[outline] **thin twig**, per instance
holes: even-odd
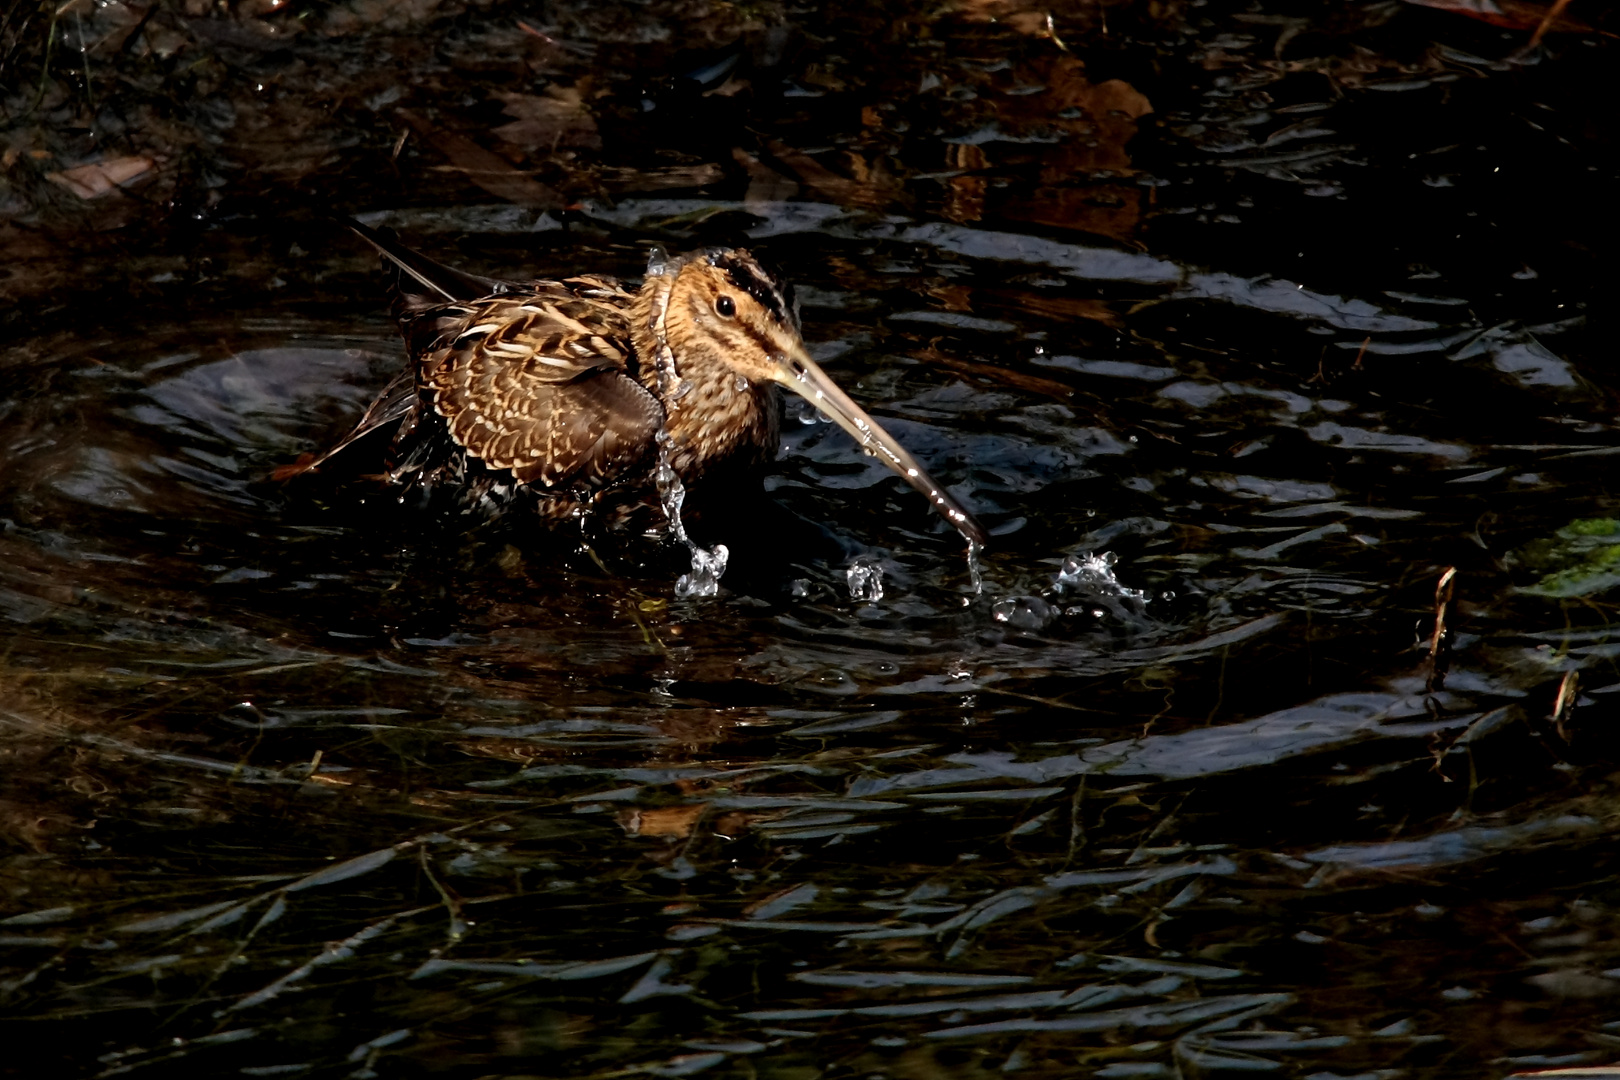
[[[418,848],[419,863],[422,870],[438,894],[449,916],[447,934],[448,944],[453,945],[459,942],[466,932],[466,924],[462,914],[462,904],[459,898],[452,896],[433,871],[426,843]]]
[[[1526,48],[1533,49],[1539,44],[1554,22],[1559,19],[1571,0],[1555,0],[1535,30]]]
[[[1431,693],[1443,688],[1445,670],[1441,651],[1447,639],[1446,617],[1452,599],[1457,571],[1456,567],[1448,567],[1442,574],[1436,586],[1434,606],[1434,626],[1428,650],[1428,660],[1430,671],[1426,684],[1426,691]]]
[[[1565,743],[1570,743],[1570,734],[1566,723],[1573,711],[1579,681],[1577,669],[1572,669],[1565,673],[1556,697],[1552,714],[1552,719],[1557,734]]]

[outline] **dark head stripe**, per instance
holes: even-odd
[[[778,321],[796,331],[801,328],[793,286],[767,270],[746,251],[734,249],[711,249],[708,253],[710,264],[724,271],[735,286],[753,297]]]

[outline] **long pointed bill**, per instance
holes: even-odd
[[[986,535],[977,521],[955,498],[929,476],[913,456],[838,387],[824,371],[803,351],[795,350],[779,357],[775,380],[809,401],[857,440],[859,444],[928,498],[934,507],[972,544],[984,546]]]

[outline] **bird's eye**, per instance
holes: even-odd
[[[730,296],[722,295],[715,302],[715,310],[722,318],[730,318],[735,316],[736,312],[735,304],[733,300]]]

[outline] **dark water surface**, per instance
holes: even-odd
[[[6,1043],[53,1062],[30,1075],[935,1077],[1488,1076],[1620,1059],[1616,750],[1614,415],[1612,38],[1587,29],[1547,37],[1409,5],[1084,4],[1056,10],[974,2],[929,10],[375,5],[186,14],[178,5],[136,27],[115,3],[82,14],[89,38],[123,33],[116,55],[90,51],[91,99],[59,69],[13,95],[5,194],[9,339],[0,354],[0,887],[0,1007]],[[811,349],[991,530],[977,588],[955,533],[843,434],[791,402],[769,508],[714,599],[676,599],[673,571],[411,513],[365,482],[274,484],[268,474],[350,422],[400,361],[370,257],[318,214],[335,209],[391,226],[439,257],[506,276],[592,270],[637,277],[648,243],[749,242],[799,284]],[[123,191],[83,201],[45,174],[94,158],[90,147],[155,163]],[[1445,637],[1432,658],[1437,586],[1452,567]],[[854,600],[850,569],[875,566],[882,597]]]

